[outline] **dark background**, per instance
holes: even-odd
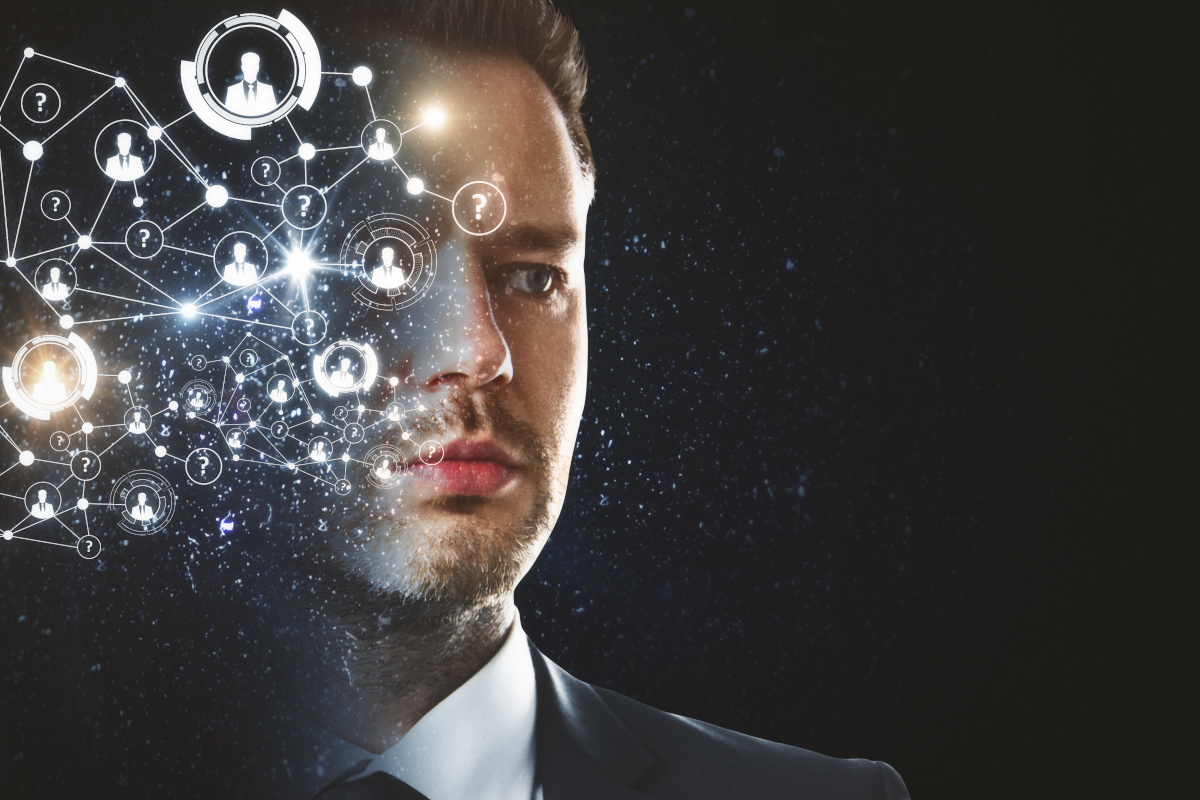
[[[1147,301],[1170,290],[1160,268],[1164,236],[1142,234],[1155,179],[1143,128],[1167,94],[1152,57],[1159,44],[1133,21],[1079,8],[904,11],[872,3],[798,11],[786,4],[564,2],[582,31],[593,68],[585,114],[600,172],[589,228],[591,379],[570,494],[553,538],[518,594],[524,626],[542,650],[576,675],[670,711],[834,755],[882,758],[900,770],[915,798],[1144,795],[1148,776],[1129,767],[1151,754],[1172,657],[1157,645],[1170,623],[1146,611],[1166,583],[1148,536],[1163,527],[1174,491],[1153,477],[1166,424],[1155,398],[1172,359]],[[171,692],[153,683],[130,688],[111,667],[139,659],[116,642],[192,654],[191,676],[158,675],[159,683],[220,696],[224,648],[206,645],[194,594],[132,568],[153,558],[178,567],[189,555],[181,532],[106,553],[107,570],[31,544],[0,546],[0,614],[9,670],[0,678],[6,712],[0,725],[0,773],[37,786],[63,757],[62,744],[104,727],[106,713],[156,714]],[[139,5],[137,37],[111,8],[74,9],[69,29],[49,12],[4,9],[5,81],[25,43],[128,76],[163,117],[183,106],[175,71],[206,29],[251,5],[181,12]],[[289,4],[322,43],[338,12]],[[23,186],[19,149],[4,150],[9,186]],[[369,59],[333,51],[325,68],[343,69]],[[120,698],[104,706],[90,691]],[[5,315],[16,302],[5,284]]]

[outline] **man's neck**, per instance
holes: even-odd
[[[380,596],[351,581],[333,579],[339,590],[332,592],[316,582],[304,583],[294,599],[308,617],[290,627],[298,635],[291,650],[298,657],[292,662],[289,676],[308,716],[342,738],[370,752],[381,753],[396,743],[428,712],[470,678],[497,652],[512,624],[514,608],[511,594],[471,606],[446,602],[397,600]]]

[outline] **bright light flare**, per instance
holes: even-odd
[[[435,106],[425,111],[423,117],[424,123],[434,129],[439,128],[446,122],[446,114],[441,108]]]
[[[198,313],[194,303],[189,302],[182,305],[180,312],[185,319],[193,319]]]

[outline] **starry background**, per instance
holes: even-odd
[[[545,653],[579,677],[670,711],[825,753],[888,760],[918,798],[1056,796],[1122,785],[1108,757],[1137,751],[1140,705],[1118,689],[1137,679],[1130,653],[1152,653],[1158,629],[1139,623],[1147,544],[1131,532],[1159,527],[1166,506],[1151,499],[1150,446],[1162,422],[1139,412],[1168,357],[1155,348],[1143,301],[1164,286],[1137,231],[1149,157],[1130,146],[1132,125],[1167,90],[1141,82],[1148,45],[1114,20],[1069,10],[912,11],[874,3],[797,10],[789,4],[619,2],[562,4],[581,28],[592,66],[585,112],[600,175],[589,224],[590,383],[567,504],[548,547],[517,593],[525,628]],[[175,691],[213,699],[235,691],[219,677],[236,649],[236,633],[220,645],[196,598],[193,543],[213,524],[212,508],[181,513],[192,529],[107,552],[102,567],[29,547],[0,547],[6,708],[0,763],[17,784],[40,785],[67,746],[95,746],[97,732],[128,711],[129,741],[106,746],[111,770],[142,735],[187,738],[164,706]],[[159,6],[117,7],[143,20],[133,39],[112,7],[77,9],[72,31],[32,9],[0,11],[11,66],[25,41],[53,41],[73,59],[129,75],[164,107],[182,106],[174,71],[202,32],[228,14],[271,7],[218,5],[185,13]],[[122,680],[142,649],[193,659],[190,675],[147,671],[133,688]],[[336,27],[336,10],[289,5],[323,42],[322,26]],[[4,282],[5,348],[15,348],[13,284]],[[150,563],[175,565],[156,577],[137,571]],[[334,51],[326,62],[346,69],[351,55]]]

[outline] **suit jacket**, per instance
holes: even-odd
[[[537,764],[545,800],[644,800],[648,798],[676,798],[680,800],[802,798],[806,800],[908,800],[909,794],[900,776],[886,763],[857,759],[843,760],[748,736],[655,709],[615,693],[577,680],[531,646],[538,685]]]

